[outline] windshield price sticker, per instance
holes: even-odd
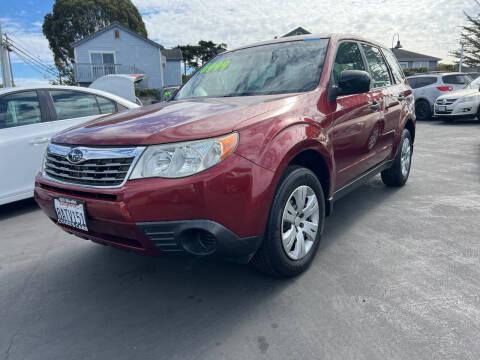
[[[231,60],[227,60],[223,61],[219,61],[209,64],[207,64],[204,68],[200,70],[200,73],[204,73],[219,72],[223,71],[228,68],[228,67],[231,62]]]

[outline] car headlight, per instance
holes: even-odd
[[[149,146],[144,151],[131,174],[130,179],[135,179],[155,177],[170,178],[177,178],[189,176],[205,170],[217,164],[235,151],[239,137],[237,133],[232,133],[225,136],[201,140]]]
[[[462,102],[467,102],[476,101],[477,97],[478,96],[474,95],[472,96],[468,96],[460,98],[459,100],[460,104]]]

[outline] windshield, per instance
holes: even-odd
[[[467,85],[464,87],[467,89],[479,89],[480,85],[480,77],[477,77],[476,79],[471,82]]]
[[[183,87],[176,96],[175,100],[206,97],[224,97],[275,94],[311,91],[318,86],[329,39],[308,39],[300,41],[295,41],[265,45],[242,49],[218,55],[199,70]]]

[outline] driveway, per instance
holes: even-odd
[[[309,271],[293,280],[278,280],[257,274],[245,266],[220,261],[181,256],[166,256],[158,259],[138,256],[76,238],[61,231],[42,214],[32,200],[0,207],[0,359],[126,359],[356,359],[480,359],[480,122],[472,120],[449,124],[437,121],[418,123],[412,170],[408,184],[402,189],[384,188],[379,176],[335,204],[333,216],[327,219],[323,242]]]

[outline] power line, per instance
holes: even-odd
[[[56,71],[54,67],[48,64],[37,55],[39,54],[34,54],[32,53],[28,50],[16,39],[10,35],[8,39],[9,42],[13,44],[18,48],[31,55],[32,59],[33,58],[44,66],[49,68],[54,71]]]
[[[17,46],[17,44],[12,42],[11,39],[7,38],[7,42],[6,42],[13,52],[19,56],[24,59],[27,58],[29,59],[30,63],[33,63],[44,71],[54,76],[58,76],[58,73],[50,67],[37,59],[26,50],[23,50]]]

